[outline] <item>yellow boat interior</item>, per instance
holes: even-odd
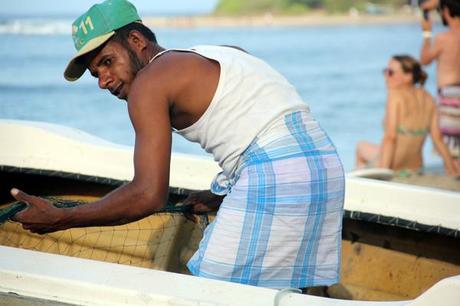
[[[427,227],[405,220],[401,220],[396,216],[386,217],[345,211],[343,223],[343,241],[341,275],[341,282],[328,288],[310,288],[309,293],[345,299],[385,301],[413,299],[418,296],[441,279],[460,274],[460,235],[457,231],[439,227]],[[0,245],[9,246],[46,252],[168,271],[188,274],[185,264],[198,247],[207,217],[201,217],[201,222],[194,223],[179,213],[159,213],[130,224],[118,226],[79,228],[43,235],[33,234],[22,229],[20,224],[8,221],[0,226]],[[42,196],[52,196],[71,200],[94,201],[125,182],[115,180],[64,173],[7,167],[0,167],[0,208],[14,201],[8,191],[14,186],[31,194]],[[180,203],[190,191],[185,189],[171,188],[169,202]],[[209,221],[214,217],[210,214]]]

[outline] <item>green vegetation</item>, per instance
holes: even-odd
[[[333,13],[341,13],[346,12],[353,8],[357,9],[358,11],[372,13],[381,13],[389,9],[399,8],[408,4],[408,0],[375,0],[371,1],[367,0],[220,0],[215,11],[216,14],[232,15],[251,14],[257,14],[269,12],[283,14],[298,14],[307,12],[313,10],[321,10]]]

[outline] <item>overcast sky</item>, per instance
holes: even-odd
[[[79,0],[0,0],[0,15],[37,16],[43,16],[50,15],[54,16],[59,15],[68,16],[79,15],[88,9],[91,5],[103,1]],[[215,6],[218,0],[169,0],[165,1],[153,0],[130,0],[137,8],[141,16],[156,14],[198,14],[211,12]]]

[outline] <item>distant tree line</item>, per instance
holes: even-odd
[[[324,10],[331,13],[342,12],[346,12],[352,8],[354,8],[360,11],[366,11],[370,7],[398,8],[408,4],[412,1],[408,0],[329,0],[220,0],[216,8],[215,13],[220,14],[227,14],[231,15],[244,14],[253,14],[269,12],[276,13],[284,13],[289,14],[304,13],[313,10]]]

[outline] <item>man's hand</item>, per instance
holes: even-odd
[[[217,211],[222,201],[225,196],[221,196],[213,194],[208,190],[192,193],[184,200],[183,205],[192,205],[191,212],[195,214],[201,214],[210,212]]]
[[[432,10],[436,9],[439,3],[439,0],[425,0],[420,6],[421,9],[424,10]]]
[[[432,30],[432,21],[430,16],[429,15],[427,19],[423,18],[422,17],[421,23],[421,27],[423,32],[431,32]]]
[[[428,15],[430,11],[436,9],[438,5],[439,0],[426,0],[428,1],[424,1],[420,6],[420,8],[424,13],[424,15],[427,14],[427,18],[424,17],[426,16],[423,16],[421,24],[422,31],[427,32],[431,32],[432,30],[432,22],[430,16]]]
[[[22,223],[23,228],[34,233],[43,234],[60,230],[65,229],[60,223],[63,218],[63,209],[60,209],[53,206],[51,202],[42,198],[30,195],[13,187],[10,192],[11,194],[16,200],[24,202],[28,204],[28,208],[16,214],[12,219],[15,221]]]

